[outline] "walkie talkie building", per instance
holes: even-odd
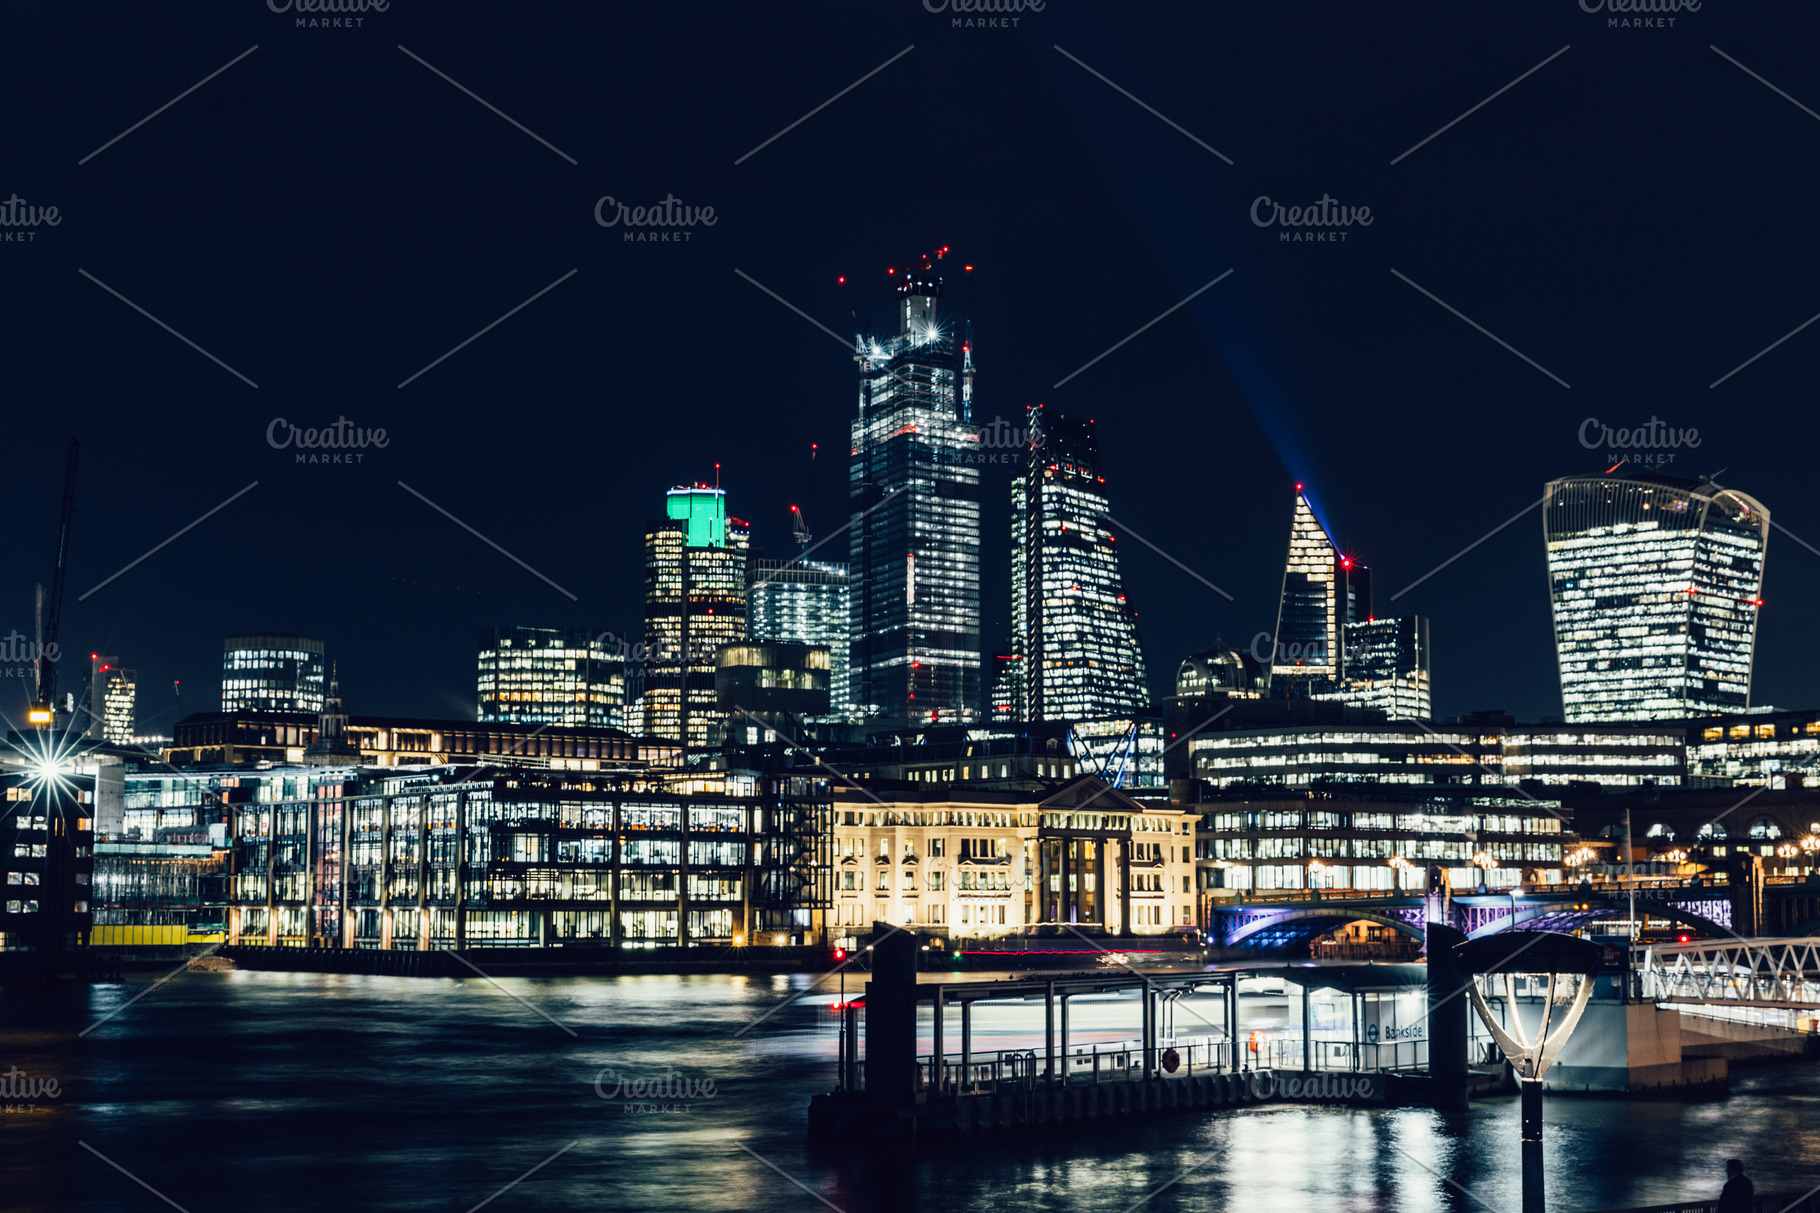
[[[1769,523],[1769,512],[1752,497],[1714,484],[1659,476],[1574,476],[1549,483],[1543,505],[1550,592],[1565,719],[1570,723],[1684,718],[1747,708]]]
[[[851,653],[849,683],[854,712],[886,726],[977,722],[982,710],[980,619],[980,468],[973,458],[980,448],[978,433],[970,424],[971,352],[960,321],[938,319],[936,304],[942,293],[937,253],[895,273],[900,333],[893,338],[858,338],[855,351],[859,372],[859,412],[851,427],[850,496]]]

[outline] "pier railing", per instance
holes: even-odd
[[[1751,1213],[1820,1213],[1820,1193],[1810,1192],[1802,1195],[1754,1195],[1749,1206]],[[1709,1200],[1665,1204],[1625,1210],[1615,1210],[1610,1213],[1719,1213],[1719,1200],[1715,1197]]]
[[[1141,1040],[1071,1046],[1065,1054],[1058,1055],[1055,1075],[1048,1074],[1045,1055],[1033,1049],[1016,1049],[974,1054],[964,1059],[953,1054],[943,1056],[938,1076],[933,1056],[918,1057],[918,1088],[941,1095],[999,1094],[1033,1089],[1042,1085],[1093,1085],[1142,1080],[1147,1077],[1184,1078],[1197,1074],[1231,1070],[1231,1043],[1220,1039],[1198,1038],[1178,1041],[1162,1040],[1151,1052],[1148,1067]]]

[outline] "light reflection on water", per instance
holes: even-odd
[[[824,1208],[736,1142],[849,1212],[1107,1208],[1116,1213],[1166,1183],[1144,1210],[1511,1210],[1518,1206],[1517,1107],[1508,1097],[1477,1102],[1470,1113],[1295,1107],[1202,1113],[873,1153],[806,1141],[805,1105],[834,1081],[837,981],[736,1036],[812,979],[726,976],[501,979],[534,1012],[488,982],[269,973],[191,973],[167,983],[83,1038],[75,1034],[145,986],[69,987],[49,1001],[0,1001],[0,1068],[59,1078],[62,1094],[43,1111],[0,1118],[0,1208],[93,1212],[167,1207],[76,1144],[83,1141],[193,1213],[242,1208],[465,1211],[568,1145],[579,1143],[486,1207],[490,1210],[772,1210]],[[1801,1191],[1820,1181],[1820,1065],[1740,1071],[1730,1100],[1703,1104],[1552,1098],[1547,1108],[1551,1209],[1610,1209],[1715,1194],[1727,1156],[1747,1158],[1761,1191]],[[982,1010],[975,1049],[1041,1042],[1038,1009]],[[688,1099],[599,1099],[594,1084],[662,1083],[672,1073],[695,1084]],[[1106,1040],[1126,1034],[1124,1007],[1083,1004],[1073,1024]]]

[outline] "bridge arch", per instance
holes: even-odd
[[[1232,930],[1223,941],[1228,946],[1264,943],[1258,936],[1265,936],[1272,946],[1281,946],[1306,940],[1350,922],[1363,921],[1391,928],[1419,940],[1426,939],[1422,929],[1391,915],[1366,909],[1324,905],[1289,907],[1257,916]]]

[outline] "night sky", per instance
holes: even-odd
[[[887,269],[943,244],[974,273],[951,273],[946,306],[974,322],[977,423],[1018,419],[1032,401],[1095,418],[1154,690],[1164,692],[1184,654],[1272,628],[1297,479],[1345,548],[1373,568],[1376,612],[1431,617],[1437,715],[1503,707],[1528,720],[1559,712],[1539,514],[1533,510],[1393,602],[1390,597],[1537,500],[1550,477],[1603,471],[1616,460],[1579,442],[1583,421],[1698,429],[1668,472],[1711,475],[1764,501],[1773,518],[1754,701],[1794,708],[1816,704],[1820,513],[1813,491],[1819,325],[1710,385],[1820,311],[1814,207],[1820,146],[1820,9],[1714,0],[1666,19],[1583,11],[1593,0],[1441,5],[1050,3],[1006,28],[961,28],[923,2],[656,5],[395,0],[354,28],[308,29],[262,0],[17,5],[0,42],[0,197],[58,209],[58,225],[0,228],[6,535],[0,631],[31,632],[33,585],[50,577],[66,441],[82,439],[61,685],[79,689],[89,650],[116,652],[139,671],[142,732],[216,706],[221,636],[232,631],[299,631],[325,639],[354,713],[472,717],[476,631],[494,623],[641,631],[643,529],[670,485],[716,477],[768,552],[791,555],[789,506],[800,503],[818,537],[846,522],[846,435],[856,396],[851,354],[742,274],[841,334],[893,319]],[[1008,468],[986,473],[984,636],[996,652],[1010,629]],[[301,466],[266,442],[272,420],[322,427],[341,417],[389,436],[354,466]],[[673,196],[717,215],[684,243],[629,243],[592,217],[603,194],[637,207]],[[1300,206],[1326,196],[1372,213],[1341,242],[1285,243],[1250,219],[1256,198]],[[1052,385],[1230,268],[1231,275],[1059,388]],[[257,486],[81,602],[76,598],[256,480]],[[400,480],[576,597],[573,601],[399,486]],[[254,45],[259,48],[102,151],[108,141]],[[545,288],[547,292],[401,388],[401,382]],[[910,46],[914,48],[755,153],[754,148]],[[198,353],[93,281],[133,301],[237,372]],[[1132,530],[1231,595],[1230,602],[1130,536]],[[1406,156],[1391,161],[1534,67],[1534,72]],[[1463,313],[1545,372],[1451,314],[1411,282]],[[0,682],[14,721],[30,682]],[[519,129],[435,73],[441,71],[536,134]]]

